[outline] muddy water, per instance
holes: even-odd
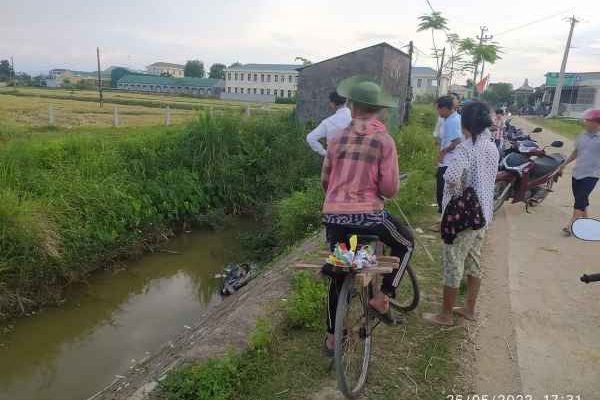
[[[218,291],[221,280],[213,278],[233,256],[231,249],[239,231],[250,229],[248,223],[227,231],[196,233],[181,236],[168,243],[167,248],[175,253],[159,253],[146,256],[139,261],[130,263],[126,268],[94,274],[87,284],[70,290],[64,306],[43,311],[31,317],[17,321],[9,333],[0,336],[0,400],[85,400],[115,379],[115,375],[122,373],[132,366],[135,360],[139,361],[193,323],[200,314],[221,301]]]

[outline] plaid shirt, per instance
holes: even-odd
[[[323,166],[321,179],[323,187],[326,193],[323,212],[327,214],[353,214],[370,213],[383,210],[384,205],[383,197],[392,198],[397,194],[399,183],[398,159],[394,139],[388,134],[384,125],[373,118],[360,128],[355,121],[347,128],[336,135],[329,144]]]

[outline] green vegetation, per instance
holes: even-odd
[[[261,346],[256,346],[256,339],[252,339],[249,349],[238,355],[229,355],[222,359],[204,361],[175,370],[162,386],[162,392],[169,400],[208,399],[214,391],[181,395],[186,387],[199,388],[207,369],[224,370],[220,377],[210,377],[211,387],[227,387],[226,391],[217,392],[225,399],[298,399],[317,398],[315,392],[325,393],[338,390],[330,362],[320,353],[325,329],[325,304],[328,281],[319,280],[309,273],[297,273],[293,279],[291,293],[281,306],[284,316],[284,321],[268,330],[259,324],[253,338],[260,337]],[[463,329],[442,329],[427,326],[420,317],[420,312],[407,315],[405,323],[397,328],[380,327],[376,331],[371,369],[365,397],[374,400],[409,398],[436,400],[452,393],[465,393],[465,383],[459,375],[459,365],[457,361],[458,343],[463,340]],[[411,178],[402,184],[398,200],[404,212],[411,215],[416,226],[429,224],[434,220],[433,209],[426,206],[432,202],[436,152],[430,135],[435,121],[435,111],[430,107],[416,106],[409,125],[394,134],[398,145],[401,170],[410,172]],[[309,235],[318,222],[320,206],[318,179],[308,179],[304,187],[276,204],[277,228],[280,232],[286,232],[284,241]],[[432,309],[431,299],[440,295],[440,241],[428,241],[428,246],[437,261],[432,264],[420,249],[416,251],[412,265],[417,274],[422,292],[428,294],[422,301],[420,311]],[[234,374],[226,367],[234,364]],[[196,385],[185,385],[191,380],[196,380]],[[392,213],[398,211],[390,207]]]
[[[584,131],[584,128],[581,122],[577,120],[573,120],[554,118],[549,119],[541,118],[529,118],[529,121],[534,124],[539,125],[552,130],[558,133],[563,135],[568,138],[573,139]]]
[[[92,129],[73,135],[64,135],[57,131],[30,138],[17,137],[6,141],[0,153],[0,289],[37,302],[48,300],[49,288],[60,287],[97,266],[137,252],[185,224],[206,226],[204,215],[223,209],[226,214],[251,214],[303,187],[304,178],[318,175],[320,165],[318,155],[306,150],[304,128],[288,115],[274,115],[247,119],[235,114],[214,115],[201,114],[185,128],[133,128],[126,130]],[[9,314],[17,310],[17,304],[23,304],[17,295],[0,294],[0,313]]]

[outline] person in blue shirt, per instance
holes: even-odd
[[[454,100],[451,96],[442,96],[436,102],[438,114],[443,120],[440,127],[438,141],[439,145],[437,179],[437,198],[438,212],[442,213],[442,204],[444,189],[444,174],[446,170],[453,158],[455,148],[463,141],[463,137],[461,125],[461,117],[456,110],[456,104]],[[439,230],[439,223],[434,226],[436,231]]]

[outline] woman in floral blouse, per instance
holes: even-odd
[[[460,196],[468,187],[473,188],[479,200],[485,220],[485,228],[478,230],[468,229],[458,233],[452,244],[444,244],[443,253],[443,274],[444,278],[443,303],[441,313],[425,314],[424,318],[430,322],[441,325],[454,325],[453,313],[470,320],[475,320],[475,307],[481,279],[480,255],[486,229],[492,221],[494,188],[499,158],[499,153],[493,142],[489,129],[493,124],[488,106],[480,102],[471,102],[463,108],[461,123],[465,139],[456,149],[456,155],[445,173],[444,178],[446,183],[443,201],[444,211],[453,196]],[[464,307],[454,307],[463,273],[467,275],[467,286],[466,303]]]

